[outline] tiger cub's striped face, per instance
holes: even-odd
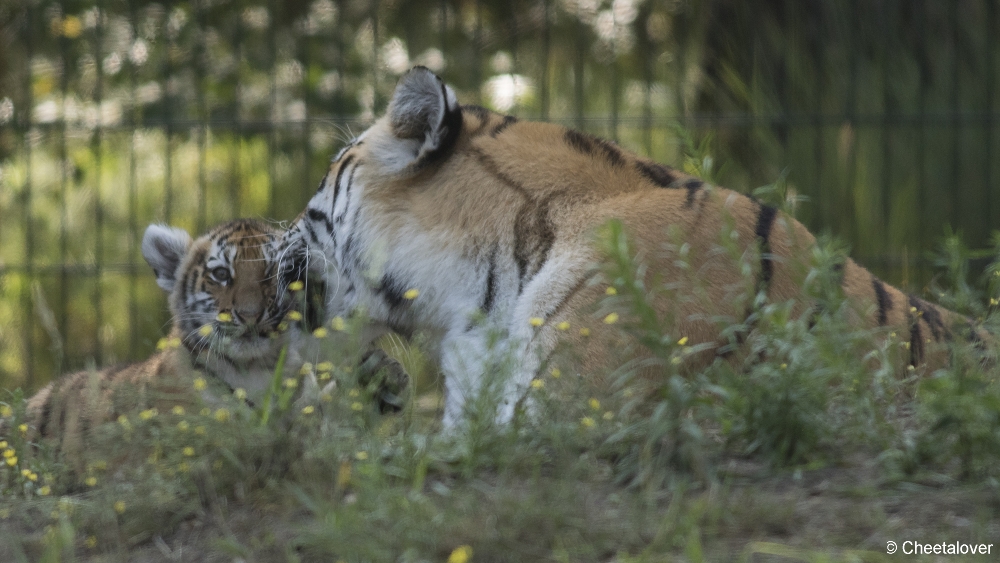
[[[144,256],[155,271],[158,285],[169,293],[170,310],[173,316],[173,330],[198,363],[222,361],[238,369],[253,363],[274,361],[284,341],[277,337],[278,326],[293,305],[277,276],[279,232],[260,221],[242,219],[221,225],[193,241],[184,230],[153,224],[147,229],[142,246]]]

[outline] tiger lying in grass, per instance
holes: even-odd
[[[719,319],[731,326],[743,323],[759,308],[758,295],[770,301],[807,300],[800,265],[807,264],[816,240],[801,222],[747,195],[706,184],[695,178],[627,152],[613,143],[554,124],[524,122],[475,106],[460,106],[453,91],[428,69],[416,67],[401,78],[385,115],[347,145],[335,158],[317,192],[287,234],[288,267],[321,269],[329,285],[335,280],[342,291],[330,297],[328,314],[341,315],[355,308],[364,309],[378,327],[408,333],[420,329],[433,336],[446,380],[445,427],[464,419],[466,404],[495,373],[495,357],[511,357],[513,365],[496,418],[501,424],[510,420],[520,399],[557,343],[567,341],[586,354],[589,365],[604,364],[603,349],[590,343],[618,317],[589,314],[590,307],[615,280],[602,277],[598,231],[612,220],[619,220],[650,274],[644,283],[676,284],[693,277],[703,286],[698,300],[656,302],[658,313],[676,318],[676,334],[702,351],[687,363],[693,368],[735,347],[722,336]],[[842,291],[856,309],[858,325],[894,331],[907,340],[909,364],[918,370],[948,361],[942,345],[968,319],[888,285],[848,258],[839,268]],[[688,262],[662,251],[676,232]],[[981,331],[967,331],[972,338],[982,338]],[[719,251],[728,244],[732,255]]]
[[[243,388],[252,399],[270,384],[281,349],[293,341],[297,328],[279,332],[279,325],[292,308],[293,298],[278,290],[281,285],[276,277],[279,231],[259,221],[242,219],[220,225],[194,241],[181,229],[158,225],[148,226],[142,242],[143,256],[155,272],[157,284],[168,293],[173,325],[168,336],[161,340],[158,352],[141,362],[70,374],[54,381],[36,393],[27,403],[28,425],[34,435],[59,437],[66,448],[70,442],[78,444],[89,429],[128,410],[195,402],[191,384],[196,371],[230,389]],[[297,369],[294,346],[288,369]]]

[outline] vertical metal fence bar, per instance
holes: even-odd
[[[896,105],[891,86],[892,78],[890,60],[895,50],[896,11],[898,7],[898,2],[880,6],[883,12],[884,30],[881,43],[883,52],[882,69],[882,81],[883,105],[881,123],[882,157],[882,174],[880,190],[880,200],[883,232],[882,241],[888,241],[891,233],[890,223],[891,219],[892,144],[894,136],[896,119]],[[881,254],[884,249],[884,242],[877,251]]]
[[[34,387],[35,374],[34,349],[34,325],[32,313],[31,287],[34,280],[35,252],[35,240],[32,216],[33,195],[32,152],[32,137],[34,133],[34,127],[32,109],[34,105],[33,86],[33,70],[30,62],[34,57],[34,4],[28,2],[24,24],[24,38],[28,63],[24,69],[24,95],[26,100],[19,119],[21,126],[21,140],[23,144],[26,163],[26,171],[23,189],[23,206],[25,249],[25,270],[21,277],[21,299],[22,327],[24,354],[22,358],[25,369],[24,386],[30,389]]]
[[[208,118],[205,96],[206,81],[205,76],[205,60],[206,56],[205,34],[206,26],[203,1],[195,0],[193,4],[195,29],[197,35],[194,64],[195,80],[197,121],[198,165],[198,204],[196,230],[198,236],[206,230],[207,196],[206,165],[207,126]]]
[[[173,195],[172,190],[173,155],[172,151],[173,131],[173,112],[174,114],[172,86],[173,66],[172,58],[173,44],[172,34],[168,31],[169,14],[165,12],[163,21],[164,33],[167,37],[166,46],[167,50],[166,55],[164,79],[164,97],[165,159],[164,194],[164,221],[168,224],[172,224]]]
[[[301,38],[297,40],[299,57],[302,70],[300,86],[303,106],[303,114],[298,128],[301,138],[302,164],[299,169],[299,188],[305,197],[301,201],[307,201],[311,179],[312,155],[312,145],[310,119],[310,98],[309,75],[312,41],[308,31],[304,29]]]
[[[96,70],[96,82],[93,100],[98,112],[98,119],[90,141],[95,163],[94,170],[95,180],[93,188],[94,192],[95,240],[94,242],[95,266],[94,285],[92,298],[95,309],[95,329],[93,333],[94,362],[98,365],[103,364],[103,343],[101,335],[104,322],[102,295],[104,241],[103,237],[104,217],[101,195],[102,189],[102,174],[103,112],[101,106],[103,99],[103,61],[104,21],[106,17],[103,0],[99,0],[96,7],[98,11],[94,43],[94,54]]]
[[[69,195],[68,156],[68,125],[66,111],[66,103],[69,96],[69,79],[71,72],[69,57],[69,41],[65,34],[65,26],[59,38],[60,57],[62,68],[60,83],[61,108],[59,124],[59,165],[60,169],[59,180],[60,223],[59,232],[59,264],[63,266],[67,264],[69,235],[68,230],[69,221],[67,200]],[[59,292],[58,314],[56,328],[58,335],[50,334],[50,338],[62,338],[64,343],[68,334],[68,292],[69,280],[68,271],[65,267],[61,267],[58,274]],[[56,374],[63,370],[67,350],[63,349],[57,354],[54,368]],[[52,346],[58,348],[59,342],[52,342]],[[66,17],[63,13],[64,23]]]
[[[996,36],[996,4],[994,0],[984,0],[986,14],[984,35],[985,99],[985,117],[984,162],[985,206],[987,210],[987,224],[996,224],[996,215],[994,209],[993,167],[994,119],[995,106],[994,99],[994,82],[995,62],[994,56]]]
[[[926,183],[926,170],[925,163],[926,141],[927,69],[929,63],[927,51],[923,43],[918,43],[919,87],[918,91],[917,148],[917,156],[919,164],[917,184],[917,215],[921,220],[925,217]],[[916,15],[918,19],[918,30],[917,37],[926,37],[927,27],[927,0],[921,0]],[[925,229],[917,229],[917,242],[916,246],[918,250],[926,247],[926,240]],[[911,266],[916,266],[916,260],[907,260],[915,263],[907,265],[907,269]]]
[[[847,180],[845,189],[839,190],[839,195],[847,201],[848,195],[853,192],[857,177],[857,135],[858,131],[857,102],[859,53],[863,38],[859,32],[861,22],[859,15],[859,0],[851,0],[851,7],[848,15],[849,31],[848,47],[849,51],[849,66],[848,89],[846,97],[845,112],[852,131],[851,142],[848,147],[847,164]],[[834,223],[839,229],[844,227],[845,221],[839,220]],[[853,212],[857,211],[852,202],[849,209]]]
[[[962,208],[963,195],[969,188],[959,181],[961,132],[963,127],[960,112],[960,73],[959,66],[962,62],[959,55],[959,30],[957,6],[957,1],[947,2],[948,8],[949,39],[951,43],[951,80],[949,96],[950,102],[951,142],[952,146],[950,179],[956,180],[954,197],[949,198],[951,210],[950,216],[952,229],[958,228],[961,220],[959,215]]]
[[[268,22],[269,78],[270,85],[268,111],[265,122],[266,123],[267,139],[269,193],[268,216],[274,218],[277,214],[276,190],[277,177],[276,162],[278,154],[276,148],[277,143],[276,132],[276,125],[278,117],[277,98],[277,79],[276,75],[277,63],[277,42],[276,31],[278,19],[278,9],[279,3],[275,0],[269,0],[268,7],[270,17]]]
[[[142,124],[142,115],[138,100],[137,75],[138,66],[132,57],[128,57],[131,113],[128,127],[129,139],[128,206],[128,273],[129,357],[133,358],[137,355],[139,344],[139,323],[137,277],[138,273],[135,264],[140,243],[138,221],[137,167],[136,162],[137,155],[136,148],[137,136]],[[138,27],[135,0],[128,0],[129,20],[132,32],[132,45],[136,44],[140,36]]]
[[[239,192],[242,185],[242,160],[241,155],[243,140],[243,124],[241,98],[242,94],[243,38],[242,18],[243,14],[243,0],[236,0],[235,4],[236,14],[234,25],[234,65],[232,112],[232,122],[233,128],[231,137],[230,158],[231,171],[230,175],[229,192],[230,213],[235,217],[240,217],[241,211]]]
[[[549,120],[550,102],[550,95],[549,84],[550,80],[549,71],[551,43],[551,16],[550,12],[551,8],[550,0],[542,0],[543,12],[543,26],[541,39],[542,43],[541,53],[540,80],[540,101],[541,107],[540,118],[543,120]]]
[[[651,56],[642,57],[641,67],[643,86],[644,86],[642,104],[642,143],[647,157],[654,157],[652,143],[652,104],[653,72]],[[651,52],[652,42],[648,30],[648,17],[641,28],[639,47],[647,53]],[[672,116],[679,122],[680,114]],[[664,73],[669,77],[669,69]]]
[[[371,70],[372,74],[373,100],[374,112],[378,113],[382,105],[381,100],[380,87],[379,48],[379,0],[371,0],[371,9],[370,16],[372,24],[373,41],[372,50],[372,66]]]
[[[813,190],[813,200],[817,208],[825,190],[823,184],[825,178],[824,169],[824,142],[825,124],[823,102],[823,93],[828,86],[824,83],[825,73],[820,73],[817,78],[813,103],[813,116],[814,138],[813,157],[816,162],[816,184]],[[825,68],[824,46],[829,39],[830,27],[826,25],[827,21],[827,14],[822,12],[817,15],[817,34],[812,44],[811,58],[816,69],[821,69]]]

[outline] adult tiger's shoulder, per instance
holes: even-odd
[[[154,271],[158,286],[167,292],[172,325],[168,336],[160,341],[159,350],[143,362],[69,374],[50,383],[27,401],[28,424],[38,436],[60,436],[65,448],[68,442],[78,443],[86,430],[127,410],[193,402],[196,398],[192,392],[191,374],[197,372],[230,388],[244,388],[251,397],[268,386],[282,348],[294,337],[295,328],[281,325],[294,302],[284,289],[290,280],[278,277],[278,231],[261,221],[242,219],[220,225],[194,240],[182,229],[159,225],[148,226],[142,242],[142,254]]]
[[[428,69],[416,67],[401,78],[385,115],[338,153],[319,189],[286,236],[291,266],[325,269],[326,279],[342,288],[328,310],[335,315],[355,307],[363,308],[379,324],[404,333],[421,328],[436,338],[446,386],[445,426],[461,421],[467,401],[495,371],[496,351],[514,359],[513,376],[506,385],[497,420],[507,421],[540,366],[559,340],[579,338],[578,326],[595,333],[605,325],[587,311],[612,280],[601,279],[597,231],[612,220],[619,220],[648,271],[680,297],[656,302],[659,315],[676,319],[676,332],[704,351],[689,362],[707,361],[733,347],[722,328],[749,320],[762,300],[804,299],[802,266],[808,263],[816,238],[797,220],[747,195],[714,186],[624,150],[614,143],[554,124],[526,122],[477,107],[460,105],[453,91]],[[847,258],[839,270],[843,291],[855,305],[859,324],[885,327],[907,337],[910,365],[919,368],[948,360],[938,347],[964,318],[886,284]],[[597,347],[585,345],[585,354],[598,355]],[[672,244],[684,255],[664,251]]]

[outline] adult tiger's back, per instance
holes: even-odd
[[[329,304],[330,315],[361,306],[380,324],[404,333],[421,328],[437,336],[446,383],[445,425],[461,420],[467,398],[479,390],[499,352],[516,360],[497,419],[507,421],[542,362],[560,339],[579,338],[579,331],[560,332],[559,326],[600,328],[603,323],[586,312],[607,286],[600,282],[597,231],[611,219],[620,220],[653,273],[670,284],[699,281],[700,299],[661,301],[656,306],[675,315],[678,331],[693,343],[723,350],[718,318],[742,324],[759,292],[776,301],[802,297],[802,270],[816,241],[802,224],[773,207],[742,194],[717,187],[625,151],[610,142],[553,124],[523,122],[473,106],[459,106],[453,92],[428,70],[417,67],[402,77],[385,115],[338,154],[320,188],[286,236],[292,250],[300,250],[293,265],[327,266],[327,280],[336,277],[342,289]],[[910,341],[910,363],[917,367],[942,361],[946,354],[929,354],[934,344],[945,341],[960,316],[889,286],[848,258],[841,269],[844,293],[856,304],[860,324],[893,327]],[[662,252],[673,233],[682,233],[688,265]],[[747,259],[754,279],[748,292],[741,262]]]

